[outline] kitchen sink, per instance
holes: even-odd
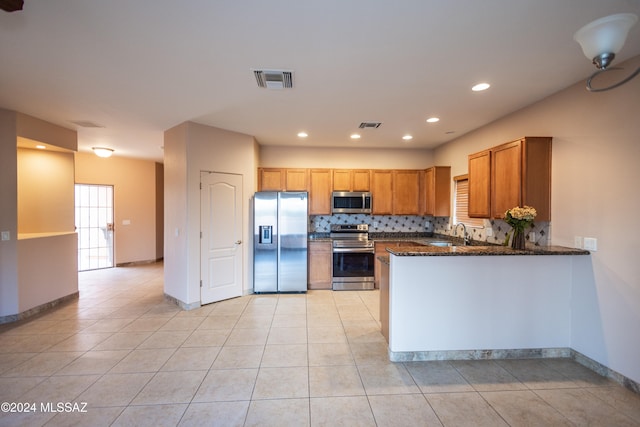
[[[431,246],[435,246],[444,247],[453,246],[452,242],[446,241],[433,241],[428,243]]]

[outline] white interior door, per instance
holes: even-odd
[[[242,278],[243,264],[242,241],[242,175],[207,172],[201,172],[201,305],[235,297],[241,296],[243,287]]]

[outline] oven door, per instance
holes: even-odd
[[[365,290],[374,289],[374,268],[375,252],[374,248],[333,248],[333,273],[332,288],[335,290]]]

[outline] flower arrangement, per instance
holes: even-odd
[[[537,213],[535,208],[526,205],[522,207],[515,207],[507,210],[504,215],[504,221],[514,229],[508,233],[505,239],[505,246],[506,246],[511,235],[513,233],[512,243],[511,246],[515,249],[525,249],[525,237],[524,232],[525,228],[533,226],[533,221]]]

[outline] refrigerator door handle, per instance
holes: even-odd
[[[237,245],[239,245],[243,242],[241,240],[237,240],[235,243]]]

